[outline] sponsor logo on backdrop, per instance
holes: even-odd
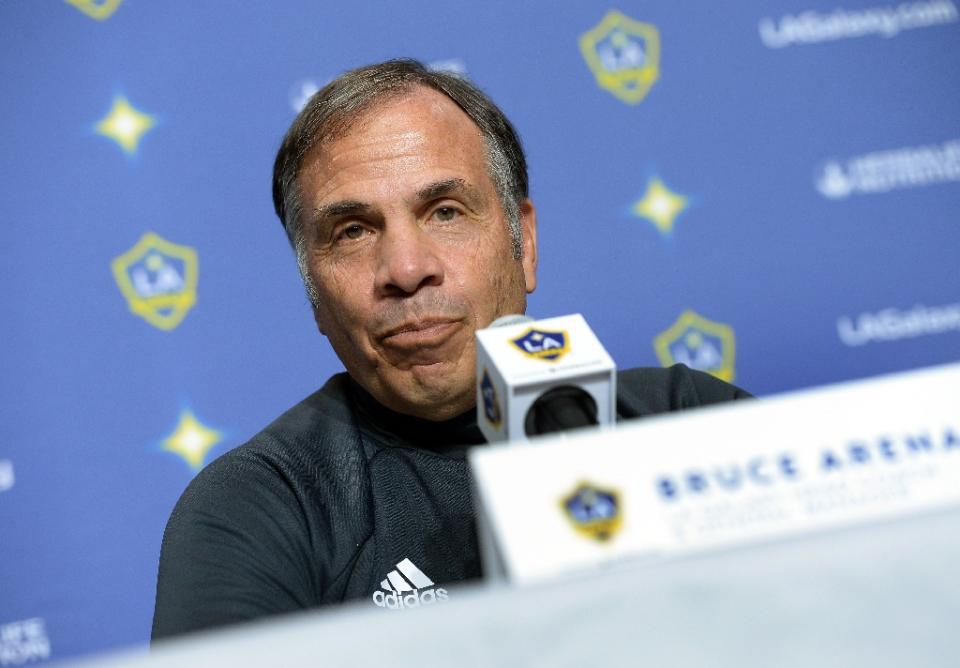
[[[171,433],[161,441],[161,448],[178,456],[194,471],[198,471],[204,466],[206,458],[210,450],[223,439],[223,433],[204,424],[198,419],[190,409],[182,409],[177,424]]]
[[[811,44],[869,36],[895,37],[903,31],[950,23],[958,21],[958,9],[952,0],[934,0],[926,2],[908,2],[896,5],[877,6],[863,9],[848,9],[838,8],[828,13],[813,11],[784,15],[778,20],[767,17],[760,20],[758,26],[761,39],[768,48],[775,49],[795,45]]]
[[[836,324],[838,336],[845,345],[855,347],[873,343],[890,342],[919,337],[960,331],[960,302],[938,306],[917,305],[909,309],[888,308],[873,312],[865,312],[855,316],[844,315],[838,318]]]
[[[499,427],[502,420],[502,413],[498,396],[487,369],[484,369],[482,376],[480,387],[485,417],[494,427]]]
[[[0,667],[19,666],[34,662],[46,660],[51,657],[51,643],[46,631],[44,620],[40,617],[4,623],[0,623]]]
[[[832,159],[825,163],[816,173],[815,186],[824,197],[832,199],[843,199],[855,194],[874,194],[903,189],[960,181],[960,140],[952,140],[939,144],[873,152],[852,157],[843,161]]]
[[[564,514],[578,533],[596,542],[605,543],[609,541],[619,532],[623,522],[619,493],[615,490],[600,487],[588,482],[581,482],[571,493],[562,499],[560,504]]]
[[[95,132],[114,141],[129,156],[135,155],[143,136],[156,125],[156,119],[151,115],[137,109],[123,95],[116,95],[113,100],[111,108],[107,113],[94,127]]]
[[[631,214],[649,222],[664,236],[672,234],[674,225],[678,216],[689,207],[689,201],[687,197],[670,189],[659,177],[654,176],[648,180],[644,194],[635,202],[630,207]]]
[[[13,488],[15,481],[15,475],[13,463],[11,460],[5,459],[0,459],[0,493],[8,491]]]
[[[563,357],[570,349],[569,333],[564,330],[554,331],[532,327],[519,336],[509,340],[513,345],[527,357],[554,362]]]
[[[196,301],[198,277],[198,258],[195,249],[168,241],[149,231],[130,249],[113,260],[111,266],[117,284],[131,311],[159,329],[167,331],[174,329],[181,323]]]
[[[66,3],[73,6],[91,18],[100,21],[104,21],[110,18],[116,12],[123,0],[65,0]]]
[[[332,79],[328,78],[324,80],[306,79],[296,82],[291,88],[289,100],[290,106],[294,113],[299,113],[314,94],[319,91],[321,87],[327,84]],[[465,60],[455,58],[435,61],[426,64],[427,68],[434,71],[443,71],[465,76],[467,72]]]
[[[734,330],[727,324],[710,320],[688,309],[666,330],[659,334],[654,341],[654,347],[661,365],[665,367],[678,363],[709,373],[720,379],[730,382],[735,378],[735,339]]]
[[[637,21],[617,11],[610,11],[603,18],[600,23],[579,37],[580,50],[598,85],[622,101],[631,104],[637,104],[643,100],[659,77],[660,59],[660,38],[657,28],[653,25]]]
[[[405,558],[396,565],[396,569],[389,572],[384,580],[380,584],[381,588],[372,595],[373,602],[379,607],[394,610],[419,607],[449,600],[448,593],[444,588],[434,587],[435,583],[414,564],[409,558]]]

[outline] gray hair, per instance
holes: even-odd
[[[359,115],[377,102],[390,97],[398,97],[420,86],[439,91],[460,107],[480,129],[487,151],[488,169],[507,219],[515,259],[522,258],[522,233],[520,225],[520,207],[529,192],[526,162],[519,137],[512,125],[499,108],[478,88],[466,79],[452,73],[430,70],[416,60],[400,59],[363,67],[347,72],[325,86],[312,97],[294,121],[283,140],[275,161],[273,176],[273,197],[275,209],[296,255],[298,266],[312,305],[317,303],[318,295],[307,270],[306,249],[301,215],[302,201],[297,180],[307,154],[320,143],[345,135]]]

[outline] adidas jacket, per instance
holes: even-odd
[[[472,411],[449,421],[436,423],[398,414],[380,405],[345,374],[340,373],[245,444],[216,459],[195,477],[176,505],[165,530],[160,559],[152,639],[365,597],[371,606],[395,607],[397,598],[389,593],[414,590],[428,602],[448,596],[447,585],[480,577],[481,573],[465,450],[484,441]],[[628,419],[750,396],[741,390],[705,374],[678,365],[668,369],[637,369],[618,373],[617,419]]]

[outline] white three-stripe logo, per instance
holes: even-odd
[[[419,569],[409,558],[406,558],[396,565],[397,570],[394,570],[388,573],[387,578],[380,583],[381,587],[388,591],[393,591],[401,593],[427,587],[434,585],[434,582]]]

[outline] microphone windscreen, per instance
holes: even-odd
[[[598,425],[597,403],[591,395],[579,387],[571,385],[561,385],[549,390],[534,401],[527,413],[524,423],[525,433],[527,437]]]

